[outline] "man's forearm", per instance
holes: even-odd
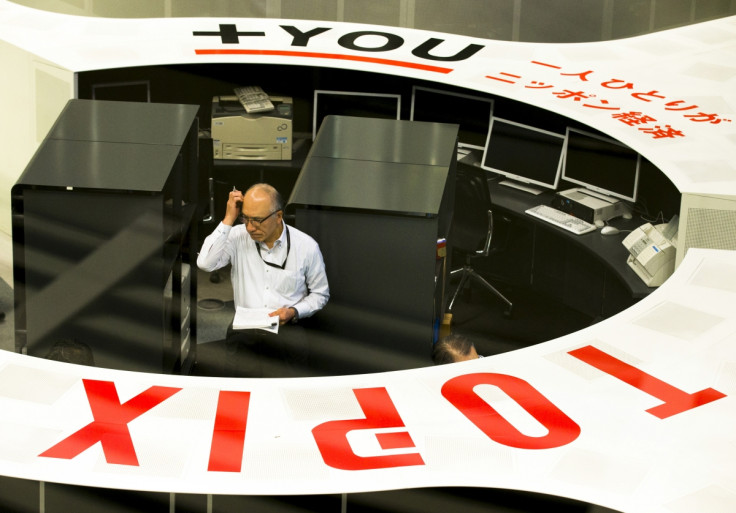
[[[226,245],[230,227],[220,224],[215,229],[204,241],[197,259],[197,266],[204,271],[213,271],[227,264]]]
[[[299,318],[305,318],[313,315],[324,307],[328,301],[329,297],[329,292],[319,291],[318,292],[313,291],[291,307],[297,311]]]

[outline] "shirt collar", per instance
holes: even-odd
[[[282,245],[285,243],[287,228],[284,221],[282,219],[282,232],[279,238],[275,241],[275,245]]]
[[[269,249],[266,243],[260,242],[255,243],[260,246],[264,249],[270,251],[277,247],[279,247],[285,244],[287,227],[282,219],[282,232],[279,237],[274,243],[273,247]]]

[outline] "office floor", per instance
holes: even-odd
[[[514,305],[511,319],[504,317],[504,306],[495,298],[484,290],[473,287],[469,294],[459,296],[453,313],[453,331],[467,336],[473,341],[479,354],[489,356],[525,347],[550,340],[583,329],[591,324],[592,319],[539,294],[520,288],[507,287],[502,284],[493,283]]]
[[[479,354],[486,356],[503,353],[553,339],[590,326],[592,319],[538,294],[522,289],[510,288],[496,282],[495,286],[514,304],[512,318],[504,317],[504,306],[494,297],[485,291],[475,287],[459,295],[453,309],[452,332],[467,336],[474,342]],[[229,276],[229,269],[220,272],[220,282],[212,283],[209,273],[198,272],[198,362],[194,373],[200,375],[217,375],[225,358],[222,340],[233,314],[232,293]]]

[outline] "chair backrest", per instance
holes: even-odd
[[[450,234],[450,242],[454,248],[467,253],[473,253],[483,250],[488,244],[491,236],[492,228],[488,213],[491,209],[491,202],[486,171],[476,166],[458,164],[456,175],[455,200],[453,218]]]

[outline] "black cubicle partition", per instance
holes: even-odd
[[[196,309],[191,308],[190,298],[196,297],[196,273],[192,271],[197,239],[195,218],[200,215],[197,205],[197,106],[183,105],[81,100],[70,100],[12,190],[16,350],[33,355],[111,368],[157,372],[177,372],[192,364],[196,349]]]
[[[368,362],[342,362],[336,372],[383,370],[430,364],[431,349],[444,308],[445,261],[437,258],[437,240],[447,236],[453,211],[458,126],[454,125],[330,115],[324,122],[306,160],[289,201],[290,209],[294,209],[296,226],[313,236],[320,245],[325,260],[332,298],[323,312],[318,313],[320,330],[338,337],[339,341],[362,341],[386,351],[375,368],[360,367]],[[341,351],[339,344],[332,346],[332,351]]]

